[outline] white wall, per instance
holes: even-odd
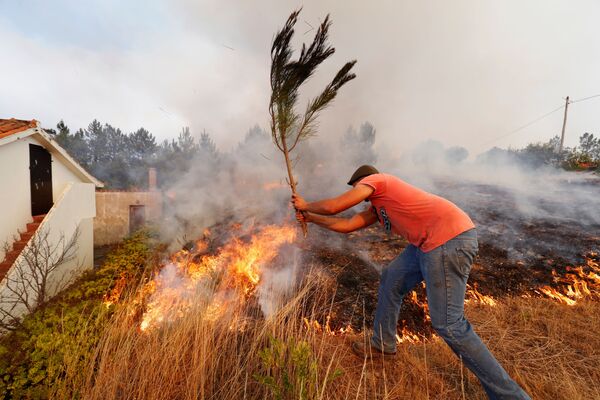
[[[95,202],[95,183],[87,183],[94,180],[83,173],[73,172],[73,167],[60,152],[50,145],[44,137],[36,134],[32,135],[28,131],[0,140],[0,244],[6,242],[11,245],[19,231],[26,231],[26,224],[32,221],[31,208],[29,158],[29,144],[41,145],[50,152],[52,159],[53,206],[29,243],[29,247],[38,236],[47,233],[50,246],[55,247],[58,243],[58,248],[50,259],[62,250],[61,240],[67,242],[72,239],[75,232],[79,232],[74,259],[63,264],[49,277],[47,295],[52,296],[84,269],[93,268],[93,219],[96,213]],[[23,257],[28,248],[26,247],[8,272],[6,277],[0,283],[1,306],[6,309],[14,295],[6,285],[9,280],[19,276],[18,267],[29,266]],[[12,315],[25,313],[26,309],[20,301],[19,305]],[[0,249],[0,261],[4,259],[4,251]]]
[[[60,266],[54,273],[50,282],[49,295],[54,295],[66,281],[70,280],[83,270],[93,268],[93,219],[95,215],[95,185],[88,183],[70,183],[55,204],[39,227],[39,232],[49,231],[49,240],[53,243],[58,243],[61,239],[68,240],[72,238],[77,228],[79,235],[76,246],[77,250],[75,259]]]
[[[32,222],[29,165],[29,144],[39,145],[48,149],[52,157],[52,170],[53,202],[60,198],[68,183],[82,182],[80,178],[76,175],[56,156],[56,152],[46,147],[32,135],[1,146],[0,147],[0,182],[2,189],[0,193],[0,262],[4,259],[3,243],[12,244],[14,236],[18,236],[18,231],[25,231],[27,223]]]
[[[58,257],[63,249],[63,245],[70,241],[78,229],[79,235],[75,249],[76,253],[74,259],[61,265],[49,276],[47,293],[49,297],[53,296],[82,271],[93,267],[93,218],[95,214],[95,185],[90,183],[69,183],[63,192],[39,227],[31,241],[35,242],[36,236],[48,233],[47,240],[52,248],[57,247],[57,251],[48,258],[49,263],[53,262],[52,257]],[[22,316],[27,310],[23,302],[19,302],[15,309],[11,309],[10,305],[16,297],[14,292],[9,289],[7,285],[8,281],[14,282],[24,275],[23,271],[29,271],[29,266],[22,253],[17,259],[5,279],[0,282],[0,307],[6,307],[5,311],[10,311],[13,316]],[[26,288],[28,296],[19,296],[31,299],[35,297],[34,289]],[[24,274],[30,276],[29,272]]]
[[[27,223],[32,222],[31,211],[30,183],[29,170],[29,142],[26,140],[19,140],[8,144],[0,146],[0,262],[4,259],[4,252],[2,244],[7,243],[12,246],[13,236],[18,235],[18,231],[25,231]]]

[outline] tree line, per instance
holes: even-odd
[[[207,166],[206,171],[215,170],[219,167],[231,168],[238,160],[243,159],[251,165],[273,158],[270,135],[257,125],[249,129],[241,141],[228,153],[220,152],[210,134],[204,131],[196,138],[187,127],[183,128],[176,138],[166,139],[159,143],[154,135],[144,128],[128,133],[107,123],[94,120],[86,127],[74,132],[61,120],[54,129],[45,129],[72,157],[110,189],[146,189],[148,182],[148,168],[153,167],[157,169],[159,187],[166,188],[179,177],[189,171],[193,164],[201,162]],[[579,145],[572,148],[565,148],[561,154],[557,153],[559,138],[555,137],[546,142],[532,143],[521,149],[504,149],[494,148],[478,156],[477,160],[483,162],[516,162],[535,168],[546,165],[559,166],[565,169],[589,169],[600,168],[600,138],[590,133],[584,133],[579,139]],[[376,129],[370,122],[365,122],[357,129],[351,126],[340,136],[339,144],[349,169],[361,164],[374,164],[378,160],[374,147],[376,136]],[[468,156],[468,151],[462,147],[452,147],[444,150],[441,158],[450,164],[462,163]],[[316,164],[323,161],[314,149],[305,148],[303,157],[306,164]],[[417,154],[441,153],[435,151],[436,142],[429,140],[416,148],[423,147]],[[414,160],[426,162],[432,157],[426,155],[425,160]]]
[[[274,153],[270,135],[263,129],[257,125],[249,129],[244,137],[231,151],[226,153],[219,150],[209,133],[204,131],[196,138],[188,127],[184,127],[175,139],[166,139],[159,143],[154,135],[144,128],[128,133],[109,124],[94,119],[89,125],[74,132],[61,120],[54,129],[45,129],[72,157],[94,176],[105,183],[105,187],[111,189],[146,189],[148,182],[148,168],[153,167],[157,170],[159,187],[165,189],[190,170],[192,166],[202,165],[201,170],[208,172],[238,168],[259,163],[279,161]],[[344,149],[346,161],[353,165],[375,162],[377,158],[373,146],[375,142],[376,132],[374,126],[366,121],[357,129],[350,126],[338,142]],[[315,164],[320,161],[316,150],[305,147],[303,153],[305,164]]]
[[[132,133],[125,133],[121,129],[94,120],[85,128],[80,129],[73,133],[62,119],[54,129],[45,129],[79,163],[94,176],[105,183],[109,189],[140,189],[148,186],[148,168],[156,167],[159,175],[159,186],[163,187],[177,175],[186,172],[193,161],[200,157],[215,161],[219,155],[216,145],[208,133],[203,132],[197,140],[186,126],[176,138],[158,143],[154,135],[142,127]]]
[[[579,137],[579,144],[571,148],[566,147],[559,154],[560,137],[556,136],[545,142],[531,143],[521,149],[510,148],[505,150],[495,147],[488,151],[478,156],[479,161],[492,163],[499,162],[513,161],[532,168],[537,168],[545,166],[557,166],[566,170],[596,170],[600,173],[600,138],[591,133],[586,132]]]

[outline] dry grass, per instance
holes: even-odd
[[[56,398],[117,399],[248,399],[277,398],[267,384],[259,383],[256,376],[271,377],[282,398],[355,399],[484,399],[485,395],[474,376],[461,366],[460,362],[441,340],[435,338],[420,344],[401,344],[396,360],[384,362],[361,361],[350,352],[348,344],[353,340],[363,340],[359,335],[333,336],[307,329],[302,321],[313,311],[305,309],[308,296],[322,296],[310,304],[327,304],[332,295],[315,289],[318,280],[313,280],[276,315],[267,320],[247,317],[235,307],[228,311],[228,317],[212,320],[203,313],[207,304],[200,304],[178,323],[148,332],[140,333],[129,308],[125,305],[108,328],[87,370],[68,372]],[[589,301],[570,307],[539,298],[515,298],[502,300],[496,307],[469,305],[466,312],[476,330],[512,376],[536,399],[600,399],[600,303]],[[266,365],[260,355],[261,350],[273,346],[273,337],[282,348],[283,355]],[[309,351],[301,352],[295,345],[306,342]],[[343,375],[335,378],[339,370]],[[290,384],[284,384],[285,376]]]

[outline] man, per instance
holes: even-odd
[[[528,395],[513,381],[474,331],[464,315],[464,299],[467,281],[474,258],[478,251],[477,234],[473,223],[467,214],[451,202],[412,186],[391,175],[379,173],[373,166],[363,165],[355,171],[348,183],[354,188],[337,197],[308,203],[299,195],[292,196],[292,202],[297,211],[297,218],[301,221],[311,222],[333,231],[347,233],[369,226],[378,220],[387,232],[401,235],[410,243],[403,252],[382,271],[372,337],[369,345],[359,342],[352,343],[352,349],[357,355],[389,358],[396,354],[396,328],[403,297],[419,283],[425,281],[431,322],[436,331],[479,379],[490,399],[530,399]],[[370,208],[349,218],[338,218],[330,216],[350,208],[365,200],[373,204]]]

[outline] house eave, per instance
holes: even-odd
[[[39,140],[41,143],[47,146],[49,151],[55,155],[59,159],[74,173],[82,179],[83,181],[94,184],[96,188],[104,188],[104,183],[95,178],[78,163],[53,139],[38,126],[10,135],[0,139],[0,146],[4,145],[24,139],[30,136],[32,136]]]

